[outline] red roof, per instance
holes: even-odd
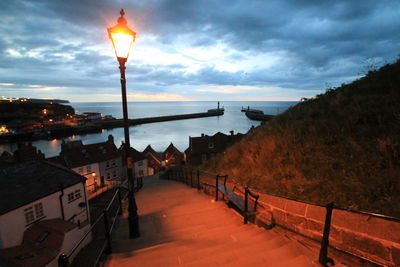
[[[64,239],[64,234],[77,227],[77,225],[60,219],[52,219],[48,220],[40,221],[34,224],[24,232],[23,243],[19,246],[3,249],[0,250],[0,265],[4,264],[6,266],[44,266],[51,262],[60,252]]]

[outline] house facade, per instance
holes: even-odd
[[[95,195],[92,194],[102,188],[115,186],[121,183],[125,178],[122,163],[122,157],[114,143],[114,140],[111,134],[106,142],[84,145],[81,140],[69,142],[63,142],[61,148],[61,152],[59,156],[47,159],[51,162],[63,165],[88,179],[86,185],[89,193],[89,198]]]
[[[148,160],[142,153],[131,147],[129,151],[129,155],[132,159],[133,165],[133,177],[136,178],[140,178],[153,174],[149,174],[149,171]],[[121,154],[124,158],[125,152],[124,142],[119,149]],[[126,168],[126,164],[124,163],[123,162],[124,168]]]
[[[164,167],[162,163],[162,153],[159,153],[154,150],[151,146],[152,145],[148,145],[142,153],[142,154],[148,161],[148,174],[151,175],[158,172]]]
[[[63,242],[58,251],[54,252],[46,256],[54,260],[53,254],[68,253],[65,250],[78,243],[79,239],[90,229],[90,218],[88,202],[85,183],[85,178],[64,167],[43,161],[29,161],[31,162],[16,163],[4,168],[0,169],[0,200],[2,204],[0,208],[0,257],[7,257],[12,251],[16,253],[22,253],[26,248],[26,246],[21,246],[23,241],[27,236],[27,231],[39,223],[51,222],[54,228],[60,227],[68,225],[68,232],[74,233],[67,238],[59,239]],[[49,238],[55,238],[57,234],[51,235],[49,231],[44,231],[42,236],[43,240],[50,236]],[[83,247],[91,240],[90,235],[81,246]],[[64,251],[61,251],[61,247],[64,247]],[[1,249],[8,249],[6,252]]]
[[[163,161],[166,167],[174,166],[179,165],[182,163],[184,157],[183,156],[182,152],[181,152],[174,146],[172,142],[171,143],[163,153]]]
[[[189,137],[189,147],[185,150],[184,157],[185,162],[191,165],[199,165],[205,162],[214,157],[219,153],[223,152],[227,148],[236,142],[240,141],[244,135],[240,133],[235,134],[232,130],[229,135],[219,132],[211,136],[203,134],[199,137]]]

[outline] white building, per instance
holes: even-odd
[[[67,253],[90,228],[90,217],[85,182],[85,178],[61,166],[41,161],[30,161],[32,162],[18,163],[0,170],[0,199],[1,203],[0,210],[0,261],[11,262],[16,265],[29,266],[36,264],[43,266],[57,266],[57,257],[62,253]],[[91,239],[90,235],[81,246],[86,245]],[[39,252],[32,253],[32,249]]]
[[[89,194],[89,198],[95,196],[94,192],[120,184],[124,178],[121,155],[115,145],[112,135],[109,135],[108,140],[104,142],[92,144],[84,145],[81,140],[69,142],[62,144],[60,156],[49,158],[47,160],[54,163],[60,164],[87,178],[86,186]]]
[[[132,159],[133,163],[133,170],[132,170],[134,179],[135,178],[140,178],[151,175],[154,173],[149,173],[148,159],[140,152],[135,149],[131,147],[129,151],[129,155]],[[125,151],[124,142],[119,149],[121,155],[125,155]],[[122,167],[126,168],[126,164],[124,162]],[[125,172],[127,171],[124,172],[125,176],[126,176]]]

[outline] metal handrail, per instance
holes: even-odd
[[[65,254],[65,255],[68,259],[76,250],[86,238],[92,230],[102,218],[104,215],[105,214],[101,214],[92,225],[89,229],[84,235],[73,248],[72,248],[68,254]]]
[[[61,266],[68,266],[69,264],[68,260],[79,247],[82,243],[92,231],[95,226],[102,220],[100,219],[109,219],[105,217],[109,211],[117,196],[119,196],[120,192],[120,188],[118,188],[115,192],[113,196],[108,205],[91,226],[89,229],[77,243],[69,252],[68,254],[64,254],[60,255],[59,259],[59,263]],[[119,203],[116,211],[114,215],[114,219],[112,223],[111,227],[109,227],[109,230],[106,230],[106,237],[109,237],[105,239],[104,244],[99,254],[96,259],[95,267],[98,263],[101,257],[101,256],[105,250],[107,248],[111,249],[109,245],[107,244],[110,244],[110,236],[114,228],[119,212],[120,214],[121,204]],[[124,197],[121,199],[125,199],[128,195],[128,193],[126,193]],[[62,264],[60,264],[60,260],[63,261]]]
[[[114,200],[117,196],[120,189],[118,188],[115,192],[107,207],[106,208],[107,212],[109,210],[111,206],[114,201]]]
[[[400,218],[398,218],[386,215],[375,213],[364,211],[350,209],[336,206],[334,206],[333,209],[341,210],[359,214],[366,215],[391,221],[400,222]],[[252,189],[254,192],[267,194],[273,196],[282,198],[299,202],[306,204],[318,206],[325,208],[327,206],[326,205],[307,201],[277,194],[264,192],[261,192],[257,190]],[[229,179],[235,184],[236,184],[244,188],[247,185],[244,185],[238,182],[234,178]],[[198,170],[201,172],[214,175],[218,175],[216,174],[202,170]]]

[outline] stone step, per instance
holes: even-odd
[[[250,238],[244,241],[230,240],[230,242],[212,239],[200,240],[188,240],[168,243],[140,250],[134,251],[133,252],[135,262],[141,264],[149,261],[149,257],[154,265],[158,263],[164,265],[164,261],[168,258],[168,262],[178,262],[185,264],[196,261],[200,258],[204,257],[208,258],[209,256],[223,254],[228,250],[234,253],[235,251],[246,249],[255,251],[256,249],[251,249],[252,246],[263,247],[270,249],[284,245],[285,241],[283,241],[277,237],[277,238],[262,242],[263,244],[258,244],[259,240]],[[112,254],[115,258],[116,254]]]
[[[141,237],[136,239],[127,238],[128,228],[127,218],[122,218],[113,237],[113,253],[109,256],[105,266],[113,267],[136,266],[228,266],[295,266],[306,267],[314,262],[304,255],[298,244],[280,231],[263,229],[251,224],[244,225],[242,216],[227,207],[224,201],[214,202],[212,197],[202,194],[196,190],[176,182],[164,181],[153,181],[136,194],[136,198],[139,208]]]
[[[216,246],[201,249],[197,251],[182,255],[181,257],[184,264],[189,264],[198,261],[199,258],[206,259],[216,257],[222,257],[226,254],[232,255],[236,258],[244,257],[250,254],[254,256],[258,255],[260,251],[267,249],[272,250],[280,247],[285,245],[285,243],[282,239],[276,238],[268,241],[264,241],[263,243],[258,243],[251,239],[238,242],[222,243]],[[209,259],[212,261],[214,259]]]
[[[303,255],[300,255],[296,257],[288,260],[283,263],[278,263],[272,264],[268,267],[282,267],[287,266],[306,267],[320,267],[322,266],[318,264],[317,259],[311,259]]]
[[[119,251],[121,247],[128,247],[132,250],[135,250],[143,248],[150,247],[154,245],[171,242],[178,239],[186,240],[195,239],[200,239],[206,236],[212,236],[208,238],[214,238],[219,237],[225,235],[225,230],[228,228],[235,232],[247,231],[251,231],[253,229],[245,225],[233,226],[222,225],[210,229],[205,225],[199,225],[184,229],[180,229],[172,231],[165,231],[157,232],[145,231],[141,230],[141,236],[136,239],[129,239],[126,232],[125,237],[113,237],[113,243],[114,251]]]

